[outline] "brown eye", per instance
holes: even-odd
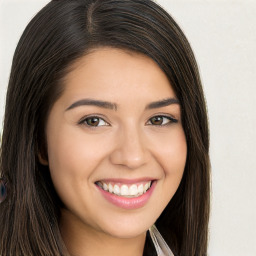
[[[106,121],[101,118],[96,116],[91,116],[93,117],[88,117],[84,119],[80,122],[80,124],[84,124],[91,127],[107,126],[109,125]]]
[[[162,125],[163,123],[163,117],[159,116],[157,116],[150,119],[150,120],[153,125]]]
[[[177,123],[178,121],[178,120],[173,118],[169,116],[155,116],[151,118],[150,119],[148,123],[149,124],[157,126],[162,126],[167,125],[173,123]]]
[[[92,126],[98,126],[99,124],[99,118],[93,117],[92,118],[88,118],[85,120],[87,124],[87,125]]]

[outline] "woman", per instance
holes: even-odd
[[[33,19],[25,30],[15,52],[7,95],[2,144],[1,161],[0,256],[15,255],[171,255],[206,255],[209,211],[209,146],[206,107],[196,62],[189,44],[181,30],[171,17],[152,0],[64,0],[50,2]]]

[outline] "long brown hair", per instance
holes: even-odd
[[[197,65],[189,43],[180,28],[168,13],[151,0],[61,0],[50,2],[34,17],[25,30],[15,51],[7,94],[0,163],[1,176],[7,180],[7,198],[0,206],[0,256],[38,255],[57,256],[68,255],[61,237],[58,225],[61,202],[56,193],[51,180],[48,167],[39,164],[38,153],[46,154],[44,130],[49,111],[63,91],[63,80],[73,62],[80,58],[93,48],[105,46],[139,52],[153,59],[166,74],[180,102],[182,111],[182,121],[187,141],[188,153],[184,174],[178,190],[157,221],[156,225],[175,255],[184,256],[199,256],[207,254],[208,223],[209,215],[209,141],[207,116],[205,102]],[[144,255],[156,255],[150,241],[147,236]]]

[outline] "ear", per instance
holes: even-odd
[[[42,137],[39,137],[39,139],[36,150],[37,152],[37,156],[40,164],[45,165],[43,166],[48,166],[49,164],[48,157],[47,146],[44,136],[40,136]]]
[[[38,155],[38,159],[40,163],[41,164],[47,166],[49,165],[48,159],[47,159],[46,155],[41,153],[42,152],[38,152],[37,157]]]

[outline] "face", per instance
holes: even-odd
[[[187,149],[186,141],[181,121],[181,115],[180,106],[175,94],[166,76],[153,60],[145,56],[116,49],[102,48],[93,51],[78,61],[65,79],[65,88],[63,94],[55,103],[49,115],[46,129],[48,162],[53,183],[65,207],[62,211],[62,216],[65,220],[64,224],[72,223],[81,229],[111,235],[112,237],[127,238],[134,237],[145,232],[156,220],[172,198],[178,187],[182,177],[186,161]]]

